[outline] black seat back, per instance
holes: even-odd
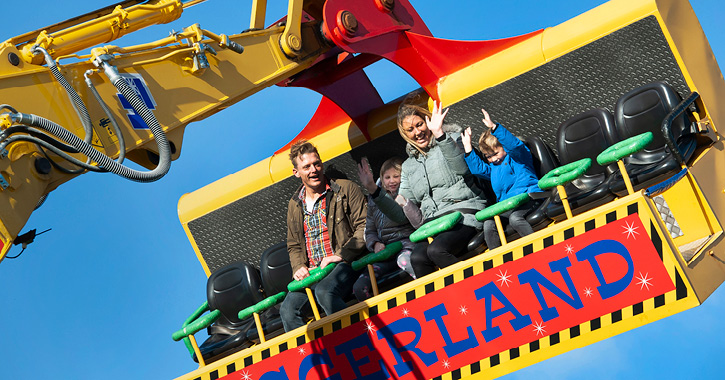
[[[635,89],[621,96],[617,102],[615,109],[616,135],[609,136],[622,140],[650,131],[655,135],[653,141],[641,151],[634,154],[629,158],[624,163],[647,164],[661,161],[669,154],[666,150],[665,139],[661,131],[661,125],[666,116],[681,100],[680,96],[667,84],[662,82],[656,82]],[[689,156],[690,145],[694,145],[694,135],[690,130],[690,123],[685,112],[673,122],[672,131],[674,139],[684,156]]]
[[[289,256],[285,241],[272,246],[264,251],[261,258],[260,265],[261,279],[266,295],[271,296],[283,291],[287,291],[287,285],[293,280],[293,275]]]
[[[532,155],[534,167],[537,177],[540,178],[550,171],[559,166],[559,161],[551,148],[538,136],[531,136],[521,139],[529,149]]]
[[[231,328],[240,327],[244,322],[240,321],[237,315],[239,311],[264,299],[264,293],[262,289],[262,282],[259,273],[256,268],[244,262],[237,262],[223,267],[214,272],[209,278],[207,282],[207,299],[211,310],[220,310],[221,314],[216,323],[220,325],[224,325]]]
[[[590,189],[602,183],[611,172],[596,163],[596,156],[612,144],[609,136],[616,133],[614,119],[608,110],[601,108],[597,108],[576,115],[561,124],[557,131],[557,145],[559,152],[559,161],[564,165],[585,158],[592,158],[592,166],[574,183],[579,189]]]

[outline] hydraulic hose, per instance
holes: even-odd
[[[99,64],[115,87],[128,101],[136,112],[148,126],[156,141],[159,154],[159,164],[151,171],[138,171],[121,164],[125,154],[125,145],[120,129],[111,116],[112,122],[119,138],[120,152],[118,162],[97,150],[91,145],[92,137],[92,126],[87,109],[78,95],[59,71],[55,62],[45,49],[36,47],[36,51],[43,53],[47,63],[53,74],[66,90],[76,111],[80,117],[86,131],[86,135],[83,140],[58,124],[37,115],[20,113],[10,106],[0,105],[0,109],[8,109],[12,111],[10,115],[13,122],[24,125],[9,131],[0,141],[4,139],[0,145],[0,149],[15,141],[26,141],[35,143],[57,154],[68,161],[82,168],[93,171],[102,171],[107,170],[128,179],[139,182],[150,182],[158,180],[166,174],[170,167],[171,151],[167,137],[158,121],[142,100],[113,66],[102,60]],[[89,158],[85,163],[69,155],[65,151],[79,152]],[[27,126],[38,128],[51,134],[70,145],[65,145]],[[32,136],[22,135],[6,137],[15,132],[26,132]],[[102,100],[100,102],[106,114],[110,116],[110,111]],[[96,97],[100,100],[100,96],[92,85],[88,85]],[[88,164],[92,161],[96,162],[99,167]],[[64,168],[63,171],[73,173],[77,172]]]
[[[38,200],[34,209],[35,210],[36,210],[42,206],[44,204],[48,197],[48,194],[45,194]]]
[[[0,149],[4,149],[8,145],[17,141],[25,141],[37,144],[49,150],[75,165],[90,171],[103,171],[102,169],[86,163],[75,158],[66,153],[62,150],[57,148],[50,143],[47,142],[35,137],[26,135],[16,135],[8,138],[0,144]],[[82,141],[79,138],[78,141]]]
[[[50,157],[48,153],[41,145],[37,145],[39,149],[54,168],[63,173],[75,175],[76,174],[82,174],[85,170],[84,168],[68,169],[62,166]],[[106,171],[105,170],[98,168],[102,171]]]
[[[35,54],[40,53],[44,55],[46,63],[54,77],[64,88],[70,100],[73,107],[80,119],[85,131],[84,141],[89,145],[92,141],[92,136],[93,132],[92,123],[88,110],[80,97],[75,90],[69,83],[59,70],[55,61],[45,49],[39,46],[36,46],[33,51]]]
[[[0,146],[4,147],[8,144],[2,144],[9,136],[15,133],[26,133],[34,137],[42,140],[66,152],[73,153],[79,153],[79,151],[72,146],[64,144],[51,136],[44,133],[34,128],[22,125],[15,125],[8,128],[0,133]]]
[[[125,140],[120,127],[110,109],[100,95],[88,76],[96,70],[87,70],[84,75],[85,81],[92,94],[95,98],[112,124],[115,133],[118,139],[119,149],[119,156],[116,161],[119,163],[123,163],[125,156],[125,151],[126,147],[125,144]]]
[[[35,138],[43,141],[62,151],[72,153],[79,153],[79,151],[72,146],[64,144],[52,136],[46,134],[34,128],[22,125],[15,125],[0,133],[0,149],[4,149],[8,145],[13,142],[19,140],[33,142],[37,141],[33,139],[10,139],[10,141],[6,141],[11,134],[18,133],[26,133]],[[68,174],[79,174],[87,169],[91,171],[101,172],[105,171],[104,169],[84,163],[81,168],[75,169],[68,169],[61,166],[49,157],[47,153],[43,148],[48,146],[44,144],[37,144],[40,150],[49,161],[53,167],[62,172]],[[67,160],[66,155],[58,155]],[[52,150],[56,155],[56,150]]]
[[[170,160],[170,150],[165,135],[153,133],[159,145],[166,145],[166,160],[164,160],[164,155],[160,155],[161,159],[158,166],[151,171],[143,172],[132,169],[120,164],[91,146],[63,127],[47,119],[36,115],[19,113],[12,115],[16,122],[27,125],[39,128],[52,134],[74,147],[81,153],[85,155],[91,160],[98,163],[101,167],[125,178],[139,182],[151,182],[157,180],[168,172]],[[70,158],[72,163],[85,167],[86,164],[76,159],[53,147],[41,140],[37,140],[36,143],[40,143],[55,153],[60,155],[66,159]],[[12,136],[0,145],[6,145],[14,140],[26,140],[31,136]]]
[[[71,103],[83,126],[85,135],[84,140],[87,144],[91,144],[93,131],[92,124],[87,108],[80,97],[72,86],[68,82],[57,67],[57,64],[44,47],[35,46],[33,50],[34,54],[42,53],[45,61],[54,77],[64,88]],[[76,169],[70,169],[64,168],[48,157],[47,153],[43,150],[41,145],[39,145],[42,152],[50,161],[53,167],[67,174],[81,174],[88,165],[84,165],[80,168]],[[91,162],[87,159],[86,164]],[[93,171],[100,171],[98,170],[90,169]]]

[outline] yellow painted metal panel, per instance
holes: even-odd
[[[443,105],[447,106],[464,99],[485,89],[496,85],[541,65],[545,63],[541,48],[541,35],[537,35],[523,42],[460,70],[440,80],[438,89]]]
[[[715,127],[725,122],[725,111],[721,105],[722,100],[725,96],[725,81],[711,48],[695,14],[688,2],[672,0],[657,0],[661,20],[666,26],[666,35],[672,46],[673,52],[686,73],[686,77],[693,90],[698,92],[702,97],[707,114]]]
[[[656,10],[654,0],[613,0],[554,27],[548,28],[544,31],[542,49],[547,61],[554,59],[574,50],[651,14]]]
[[[222,178],[202,188],[191,193],[184,194],[180,199],[178,205],[178,212],[180,221],[183,225],[212,211],[220,208],[241,198],[266,187],[273,183],[269,173],[270,158],[265,159],[238,172]]]
[[[688,178],[684,178],[662,195],[678,223],[683,235],[673,239],[675,245],[680,246],[685,244],[711,235],[718,230],[717,221],[714,221],[715,225],[712,224],[708,214],[712,214],[709,206],[698,196],[693,187],[694,183],[690,182]]]

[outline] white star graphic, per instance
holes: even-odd
[[[586,287],[583,293],[586,297],[591,297],[593,294],[592,288]]]
[[[242,380],[252,380],[251,374],[245,371],[243,371],[242,376]]]
[[[404,308],[402,311],[402,314],[406,317],[410,316],[408,315],[410,314],[408,309]]]
[[[300,347],[299,346],[298,351],[300,355],[305,355],[306,353],[306,351],[304,347]]]
[[[635,278],[640,281],[636,283],[641,286],[641,291],[645,286],[649,291],[649,287],[653,285],[651,282],[652,278],[649,278],[647,272],[643,277],[640,271],[639,276],[639,277]]]
[[[538,322],[538,321],[534,323],[534,330],[539,336],[539,334],[543,336],[546,332],[545,329],[545,325],[544,327],[543,322]]]
[[[371,321],[366,321],[366,326],[365,328],[367,333],[372,333],[376,331],[375,327]]]
[[[510,282],[512,282],[513,281],[509,278],[512,276],[508,275],[507,271],[502,272],[500,269],[498,275],[498,280],[495,280],[499,282],[500,282],[500,286],[503,286],[505,283],[508,288]]]
[[[459,312],[463,315],[467,315],[468,311],[467,307],[463,305],[461,305],[459,309]]]
[[[627,234],[627,239],[632,236],[636,241],[636,235],[639,235],[639,232],[635,231],[640,227],[634,225],[633,221],[631,225],[629,223],[625,222],[626,226],[622,226],[624,229],[623,234]]]
[[[448,360],[444,360],[442,363],[442,364],[446,369],[450,368],[450,362]]]
[[[565,246],[565,250],[567,254],[571,254],[574,253],[574,247],[568,244]]]

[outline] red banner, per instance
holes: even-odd
[[[674,286],[639,217],[635,214],[516,260],[506,263],[384,312],[298,347],[288,350],[228,375],[223,379],[260,380],[293,379],[409,379],[432,378],[512,348],[517,347],[673,290]]]

